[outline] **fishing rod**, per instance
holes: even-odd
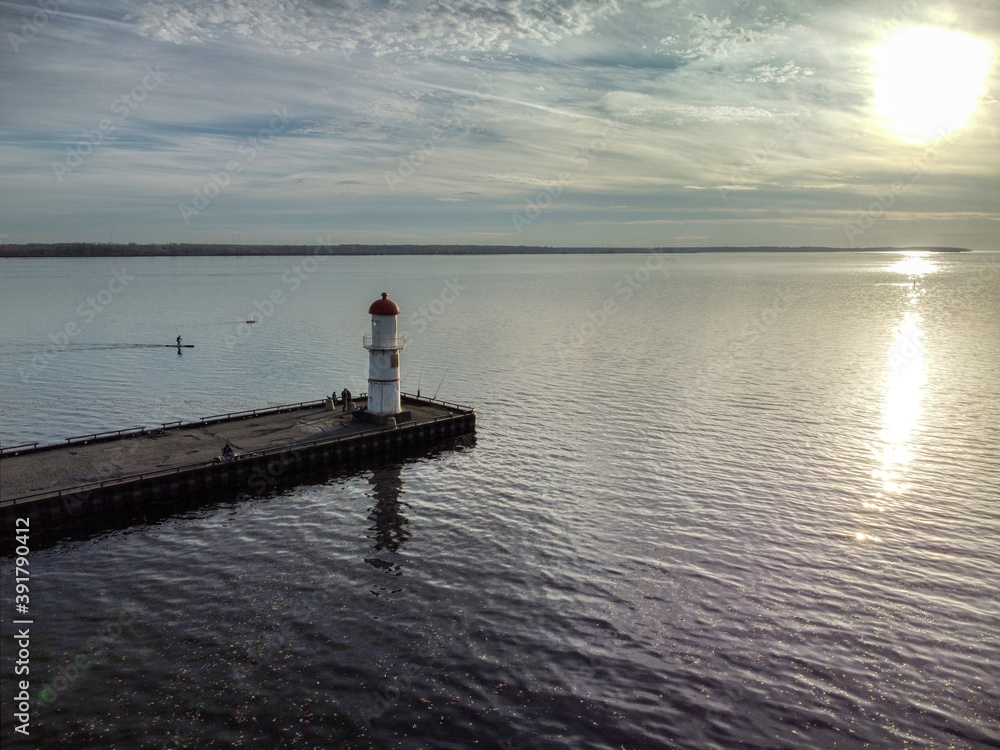
[[[445,378],[450,370],[450,366],[449,368],[447,368],[435,393],[432,397],[432,398],[436,398],[441,386],[442,385]]]

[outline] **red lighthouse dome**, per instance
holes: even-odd
[[[398,305],[387,297],[387,293],[383,292],[381,298],[373,303],[370,307],[368,312],[372,315],[388,316],[399,315],[401,311]]]

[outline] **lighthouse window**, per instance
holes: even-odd
[[[391,356],[391,367],[395,368],[399,368],[399,357],[398,352],[393,352]]]

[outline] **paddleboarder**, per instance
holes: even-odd
[[[182,337],[179,335],[176,339],[177,345],[179,349],[181,346]]]

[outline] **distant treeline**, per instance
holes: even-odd
[[[885,247],[857,248],[760,246],[756,247],[701,247],[691,248],[653,247],[584,247],[568,248],[536,246],[424,245],[280,245],[168,244],[56,243],[49,244],[0,244],[0,257],[128,257],[159,256],[292,256],[318,254],[352,256],[375,255],[485,255],[508,254],[604,254],[661,252],[669,253],[744,252],[857,252],[919,250],[942,252],[966,252],[967,248],[943,247],[911,247],[905,248]]]

